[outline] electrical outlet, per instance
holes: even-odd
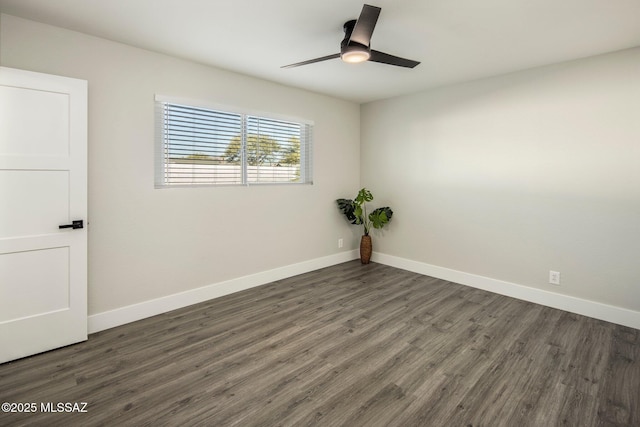
[[[549,271],[549,283],[555,285],[560,285],[560,272],[554,271]]]
[[[338,248],[343,248],[343,238],[339,238],[338,241]]]

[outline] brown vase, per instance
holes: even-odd
[[[370,262],[372,251],[372,243],[371,236],[367,235],[363,235],[361,239],[360,246],[360,256],[362,264],[367,264]]]

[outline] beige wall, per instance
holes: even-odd
[[[361,182],[375,192],[378,204],[391,204],[396,216],[382,238],[376,238],[376,247],[381,253],[516,284],[537,288],[634,310],[640,310],[640,48],[590,58],[363,105],[361,109]],[[547,284],[549,269],[562,273],[560,288]]]
[[[345,250],[355,249],[360,229],[346,225],[335,209],[334,198],[353,196],[362,183],[375,193],[374,207],[389,203],[396,213],[388,230],[374,235],[376,252],[497,280],[497,286],[517,284],[640,311],[640,75],[640,48],[434,90],[362,106],[2,14],[0,21],[0,65],[89,80],[89,299],[90,315],[260,272],[338,253],[336,238],[345,237]],[[189,98],[314,120],[314,186],[232,187],[154,190],[153,185],[153,99],[155,94]],[[562,285],[556,288],[547,283],[549,269],[562,272]]]
[[[89,313],[94,314],[260,272],[330,255],[355,247],[356,241],[346,240],[344,249],[337,249],[337,239],[348,229],[334,206],[334,199],[357,190],[359,182],[359,105],[279,85],[62,29],[2,14],[0,28],[0,65],[84,79],[89,83]],[[188,189],[154,189],[154,94],[188,98],[248,109],[314,120],[314,186],[223,187]]]

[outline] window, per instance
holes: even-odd
[[[311,168],[311,147],[312,123],[264,117],[241,113],[217,110],[167,101],[156,98],[156,188],[175,186],[232,185],[312,183]]]

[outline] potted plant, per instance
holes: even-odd
[[[360,248],[360,255],[362,264],[369,264],[372,251],[372,242],[369,233],[372,227],[376,229],[380,229],[391,220],[393,213],[390,207],[380,207],[367,214],[367,210],[366,203],[373,201],[373,196],[371,192],[365,188],[362,188],[354,199],[336,199],[338,208],[352,224],[359,225],[363,225],[364,233],[361,239]]]

